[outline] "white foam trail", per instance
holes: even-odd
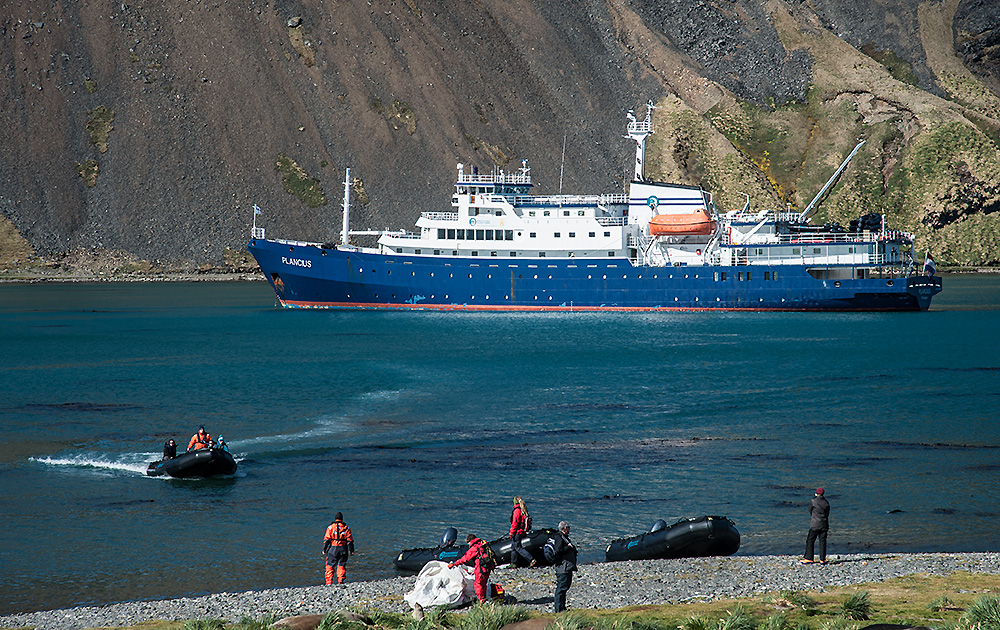
[[[78,455],[62,457],[57,456],[37,457],[29,457],[29,461],[56,466],[66,466],[135,473],[145,476],[148,462],[160,459],[158,455],[150,453],[132,453],[115,455],[88,453],[83,453]]]

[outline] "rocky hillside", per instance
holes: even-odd
[[[162,0],[158,2],[11,0],[0,9],[0,64],[7,82],[0,96],[0,264],[85,251],[136,266],[222,264],[243,248],[257,204],[269,236],[332,241],[339,231],[344,169],[351,166],[355,193],[352,228],[409,228],[422,210],[448,209],[456,163],[513,169],[527,157],[540,192],[570,191],[609,192],[622,188],[633,150],[623,138],[624,113],[652,99],[658,106],[647,176],[704,185],[724,209],[739,205],[747,194],[758,207],[804,207],[860,138],[867,142],[818,213],[816,221],[845,221],[871,211],[885,212],[946,264],[981,265],[1000,263],[1000,15],[995,0],[873,0],[865,4],[840,0],[476,0],[268,0]]]

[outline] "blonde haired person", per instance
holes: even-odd
[[[511,516],[511,525],[509,535],[512,542],[511,554],[510,559],[511,567],[516,567],[518,564],[518,557],[523,558],[529,567],[537,566],[537,562],[528,551],[524,549],[521,543],[522,539],[531,528],[531,519],[529,515],[524,500],[519,496],[513,497],[513,508]]]

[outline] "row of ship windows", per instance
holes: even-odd
[[[775,281],[779,278],[777,271],[763,271],[763,277],[765,281]],[[752,272],[748,271],[747,272],[739,271],[737,277],[737,281],[752,281]],[[713,272],[713,281],[726,281],[727,277],[727,272]],[[699,278],[699,274],[684,274],[683,278]],[[436,272],[429,272],[429,277],[434,277]],[[487,273],[487,279],[492,279],[492,273]],[[588,274],[586,279],[593,279],[593,274]],[[539,275],[533,274],[532,279],[538,279]],[[658,279],[658,274],[653,274],[652,279]],[[472,279],[474,274],[469,273],[467,278]],[[639,279],[643,278],[642,273],[635,276]],[[673,278],[675,274],[668,274],[667,278]],[[387,270],[386,274],[391,275],[393,270]],[[455,273],[449,273],[448,277],[453,278]],[[606,280],[608,277],[605,273],[601,279]],[[629,274],[623,274],[622,278],[627,279]],[[359,273],[364,273],[364,268],[359,268]],[[523,275],[519,273],[518,278],[523,280]],[[553,279],[553,275],[549,274],[547,279]],[[415,271],[411,271],[411,276],[416,276]],[[370,270],[369,273],[375,273],[375,270]]]
[[[471,229],[451,229],[437,228],[437,239],[460,240],[475,240],[479,241],[504,240],[509,241],[514,240],[513,230]],[[568,232],[568,238],[576,238],[576,232]],[[537,232],[529,232],[529,238],[536,238]],[[556,238],[561,238],[561,232],[554,232],[553,236]],[[589,232],[588,237],[592,238],[596,237],[596,232]],[[604,237],[611,237],[610,231],[604,231]]]
[[[406,249],[402,249],[398,252],[402,254],[412,253],[418,255],[422,255],[422,249],[418,248],[411,251]],[[472,251],[470,252],[462,252],[463,256],[469,255],[475,257],[481,256],[479,251]],[[526,256],[525,252],[519,253],[515,251],[509,251],[509,257]],[[434,249],[433,254],[438,257],[442,254],[442,250]],[[613,251],[608,251],[608,257],[614,257],[619,254]],[[489,256],[494,257],[498,256],[498,251],[490,251]],[[575,258],[575,252],[568,252],[567,257]],[[452,250],[451,256],[458,256],[459,252],[456,250]],[[546,252],[539,252],[537,257],[546,257]]]

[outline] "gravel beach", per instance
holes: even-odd
[[[770,591],[793,590],[821,590],[830,587],[881,581],[911,574],[946,575],[959,570],[1000,575],[1000,553],[926,553],[918,554],[871,554],[831,556],[826,564],[803,565],[794,556],[749,556],[624,562],[581,565],[568,596],[570,609],[611,609],[628,606],[750,596]],[[246,616],[321,614],[353,607],[394,612],[410,612],[401,596],[413,588],[415,577],[402,577],[385,580],[356,582],[334,587],[318,586],[216,594],[200,597],[124,603],[0,616],[0,628],[33,626],[41,630],[68,630],[84,628],[126,626],[149,620],[180,620],[214,618],[237,621]],[[551,568],[496,570],[492,578],[520,603],[533,610],[551,611],[554,573]]]

